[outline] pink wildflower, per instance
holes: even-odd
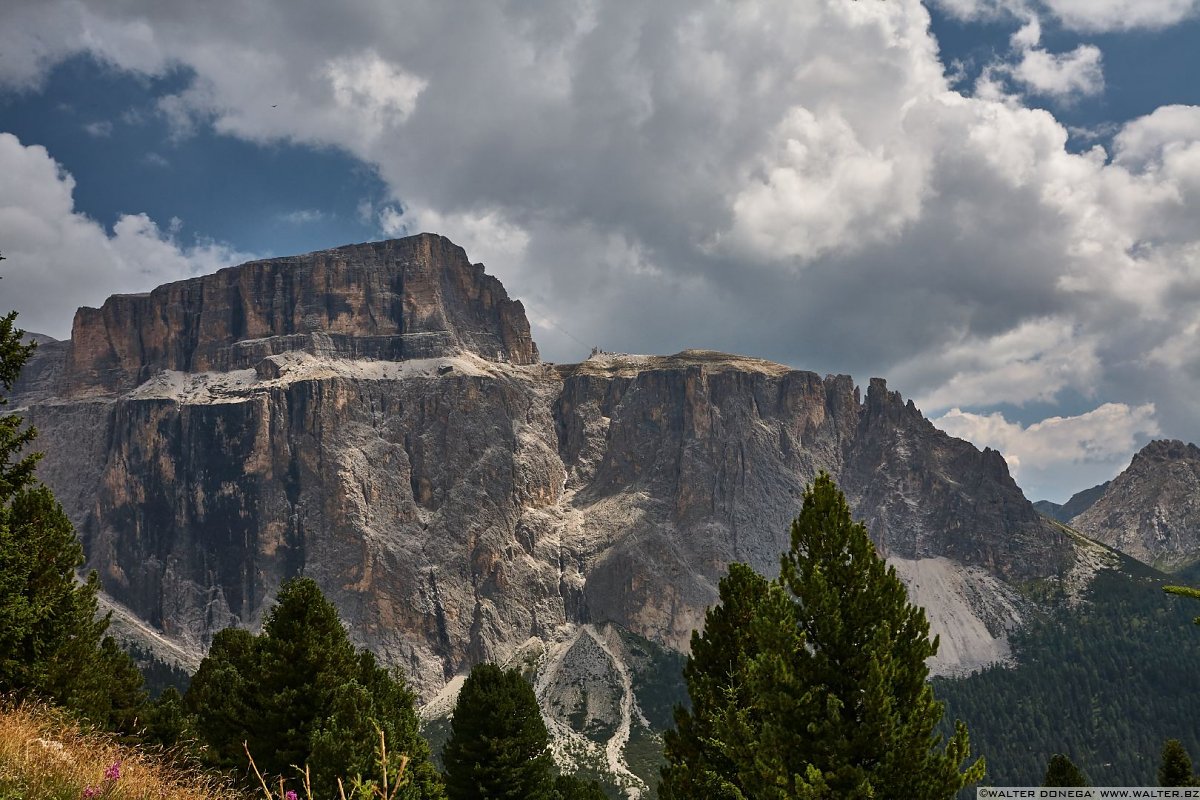
[[[104,774],[105,780],[111,781],[115,781],[119,779],[121,774],[120,769],[121,763],[119,759],[107,768]]]
[[[88,786],[84,788],[82,795],[83,798],[93,798],[99,796],[100,791],[97,787]]]
[[[288,790],[285,795],[285,800],[299,800],[296,792],[292,790]]]

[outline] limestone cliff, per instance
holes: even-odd
[[[611,622],[661,644],[685,648],[731,559],[774,573],[804,486],[821,469],[834,475],[879,545],[926,601],[952,670],[1004,655],[1004,631],[1020,620],[1020,599],[1011,589],[1025,580],[1065,575],[1076,561],[1072,541],[1025,500],[999,455],[942,434],[880,380],[872,380],[864,399],[848,376],[822,376],[755,359],[694,350],[666,357],[598,354],[578,365],[539,364],[522,307],[456,247],[440,237],[420,236],[235,267],[79,312],[71,344],[46,350],[14,400],[41,431],[42,473],[79,527],[88,556],[114,600],[183,647],[199,652],[221,626],[257,624],[282,579],[302,572],[317,579],[350,624],[353,637],[407,671],[427,697],[479,659],[505,660],[534,640],[557,642],[566,630]]]
[[[1155,440],[1136,453],[1129,467],[1108,484],[1102,496],[1085,511],[1072,519],[1070,524],[1081,532],[1146,563],[1168,571],[1184,567],[1200,558],[1200,447],[1177,440]]]
[[[535,363],[538,359],[521,303],[509,300],[499,281],[468,261],[463,250],[442,237],[423,235],[399,240],[348,246],[296,257],[253,262],[208,275],[162,286],[147,294],[111,296],[100,309],[82,308],[76,315],[66,359],[63,389],[68,396],[119,393],[133,388],[163,369],[191,372],[234,370],[253,366],[268,356],[299,349],[325,356],[396,360],[447,355],[466,350],[486,358],[520,364]]]

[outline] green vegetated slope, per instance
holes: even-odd
[[[988,758],[988,785],[1039,785],[1051,755],[1063,752],[1082,768],[1094,786],[1154,785],[1159,756],[1165,739],[1178,738],[1192,755],[1200,755],[1200,628],[1192,624],[1200,605],[1163,593],[1163,584],[1200,582],[1200,568],[1169,576],[1124,557],[1118,565],[1098,572],[1082,604],[1060,604],[1013,636],[1018,667],[991,667],[966,678],[934,680],[935,692],[947,705],[947,720],[964,719],[970,728],[973,748]]]
[[[633,728],[626,752],[626,759],[631,771],[647,782],[650,788],[647,800],[657,797],[659,771],[663,763],[663,749],[662,732],[674,725],[674,710],[677,705],[685,705],[689,702],[682,674],[685,658],[682,654],[665,648],[629,632],[622,631],[622,635],[630,652],[636,700],[650,727],[638,725]]]
[[[152,699],[158,697],[170,686],[182,694],[186,693],[192,674],[176,664],[166,662],[149,649],[134,642],[125,642],[124,648],[134,662],[143,677],[143,687]]]

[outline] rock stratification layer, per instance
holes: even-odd
[[[1156,440],[1148,444],[1134,456],[1130,466],[1108,484],[1102,496],[1086,510],[1071,520],[1071,525],[1083,533],[1146,563],[1168,571],[1186,566],[1200,558],[1200,447],[1177,440]]]
[[[499,281],[468,261],[464,251],[441,236],[423,235],[405,239],[348,246],[301,256],[252,262],[209,275],[165,285],[147,294],[111,296],[100,309],[81,308],[75,317],[62,389],[70,396],[128,391],[163,369],[186,372],[223,371],[252,367],[266,357],[298,349],[325,356],[395,360],[440,356],[466,350],[485,358],[520,364],[536,363],[538,356],[521,303],[510,300]]]
[[[878,544],[928,600],[934,631],[957,637],[947,669],[972,663],[972,649],[1002,654],[1003,631],[1019,618],[1019,599],[1003,587],[1068,572],[1076,557],[1065,531],[1037,514],[1010,478],[1003,458],[941,433],[880,380],[872,380],[864,399],[848,376],[822,376],[755,359],[696,350],[664,357],[598,353],[579,365],[540,364],[521,306],[445,239],[425,236],[245,265],[80,312],[71,346],[47,349],[36,376],[14,399],[42,432],[43,474],[79,527],[89,559],[111,596],[174,640],[200,650],[226,624],[256,625],[282,579],[302,572],[317,579],[349,623],[354,637],[409,673],[426,696],[477,660],[505,660],[534,638],[553,643],[566,627],[611,622],[660,643],[685,649],[729,561],[739,560],[774,575],[805,485],[821,469],[834,475]]]

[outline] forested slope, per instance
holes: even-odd
[[[1164,594],[1163,584],[1200,581],[1200,569],[1168,577],[1130,559],[1122,559],[1119,567],[1098,572],[1083,603],[1070,608],[1067,604],[1033,622],[1013,638],[1019,667],[992,667],[966,678],[935,680],[935,692],[947,705],[947,719],[962,718],[970,727],[973,746],[987,757],[989,785],[1038,785],[1052,753],[1067,753],[1097,785],[1153,785],[1160,752],[1166,738],[1178,738],[1191,754],[1200,754],[1200,695],[1195,684],[1200,655],[1200,628],[1191,623],[1200,609],[1192,602]]]

